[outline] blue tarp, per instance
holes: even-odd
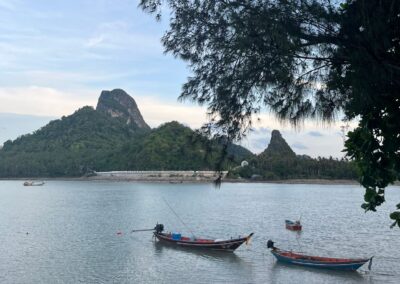
[[[181,240],[182,237],[180,233],[172,233],[172,239],[175,240]]]

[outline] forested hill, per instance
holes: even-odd
[[[295,157],[296,155],[295,153],[287,143],[278,130],[273,130],[271,134],[271,138],[270,142],[268,146],[259,156],[261,159],[275,156],[284,157]]]
[[[38,130],[32,134],[24,135],[13,141],[8,141],[4,143],[3,148],[0,152],[0,175],[1,177],[70,176],[76,176],[85,172],[87,168],[102,168],[106,164],[107,158],[114,150],[118,149],[128,141],[133,139],[134,133],[128,126],[106,115],[96,111],[90,107],[84,107],[68,117],[53,121],[44,127]]]
[[[109,92],[103,92],[96,111],[90,107],[85,107],[66,117],[51,122],[32,134],[25,135],[13,141],[6,141],[0,151],[0,177],[47,177],[80,176],[91,170],[101,171],[116,170],[213,170],[216,163],[220,158],[221,143],[203,138],[199,139],[193,130],[176,122],[167,123],[155,129],[150,129],[142,117],[134,100],[121,90],[116,90]],[[250,151],[240,146],[231,144],[228,148],[228,155],[225,159],[224,168],[236,166],[244,159],[249,159],[252,155]],[[127,106],[124,110],[124,102]]]
[[[204,137],[200,137],[191,129],[175,121],[162,125],[139,139],[135,139],[121,148],[121,152],[115,152],[111,160],[111,164],[117,164],[117,160],[122,160],[124,165],[128,168],[134,170],[214,170],[216,164],[221,158],[221,145],[218,141],[205,139]],[[239,165],[242,160],[249,159],[254,156],[249,150],[237,145],[231,144],[228,148],[228,154],[225,158],[224,169]]]
[[[278,130],[273,130],[270,143],[265,151],[249,160],[249,165],[244,167],[239,167],[230,173],[230,177],[266,180],[299,179],[357,179],[358,175],[356,167],[353,163],[343,159],[321,158],[314,159],[306,155],[296,155],[284,139]]]

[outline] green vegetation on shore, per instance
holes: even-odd
[[[278,131],[273,130],[270,143],[265,151],[249,160],[249,165],[244,167],[239,167],[230,172],[229,176],[263,180],[307,179],[357,179],[358,175],[354,163],[342,159],[324,158],[319,157],[314,159],[306,155],[296,155],[286,142]]]

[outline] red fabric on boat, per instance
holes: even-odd
[[[300,225],[286,225],[286,228],[290,230],[301,230],[302,228],[302,226]]]
[[[194,241],[202,243],[213,243],[214,241],[215,240],[203,239],[197,239]]]

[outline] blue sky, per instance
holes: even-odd
[[[139,90],[146,93],[163,94],[167,100],[173,99],[187,75],[187,71],[183,63],[163,54],[160,38],[166,28],[165,23],[158,23],[150,16],[137,9],[137,1],[133,0],[89,0],[56,1],[30,0],[0,0],[0,25],[1,75],[0,82],[3,87],[42,85],[52,88],[74,91],[81,89],[108,89],[117,86],[128,89]]]
[[[48,120],[70,114],[75,110],[86,105],[95,106],[101,90],[119,88],[126,90],[137,102],[145,120],[153,127],[172,120],[177,120],[194,128],[199,127],[206,120],[205,109],[193,104],[177,102],[181,87],[190,73],[184,62],[164,54],[160,38],[169,25],[167,21],[156,22],[152,16],[144,13],[137,8],[138,0],[71,0],[67,1],[33,0],[0,0],[0,115],[0,143],[36,129]],[[308,122],[299,130],[295,131],[289,126],[280,124],[268,114],[261,114],[261,123],[255,124],[255,129],[242,144],[255,152],[260,152],[267,146],[271,129],[280,129],[285,137],[296,153],[314,156],[330,156],[341,157],[342,139],[340,132],[340,123],[327,126]],[[30,123],[20,123],[25,117]]]

